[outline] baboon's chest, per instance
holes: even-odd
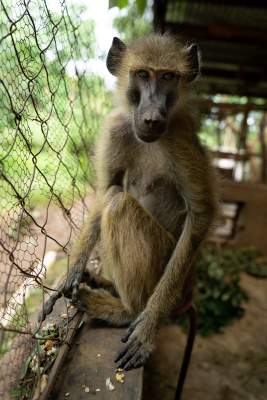
[[[176,236],[180,229],[180,224],[181,214],[184,209],[184,203],[175,185],[172,180],[170,172],[173,168],[170,157],[159,149],[155,148],[153,153],[148,154],[148,151],[140,152],[137,157],[129,162],[129,166],[126,172],[124,182],[124,188],[148,211],[153,215],[155,219]]]
[[[152,148],[150,152],[145,145],[144,148],[135,153],[135,157],[129,160],[128,168],[127,168],[124,181],[126,188],[131,190],[139,200],[142,197],[150,195],[156,195],[160,188],[165,187],[170,179],[168,179],[167,171],[169,170],[167,157],[162,150],[154,146]]]

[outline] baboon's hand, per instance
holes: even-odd
[[[62,295],[63,294],[59,291],[56,292],[55,291],[45,303],[43,307],[43,309],[40,313],[38,317],[38,321],[40,322],[45,320],[46,316],[50,314],[51,313],[56,302]]]
[[[141,367],[145,363],[147,359],[155,348],[154,341],[155,343],[156,329],[155,325],[151,323],[149,316],[144,310],[139,316],[130,326],[127,331],[126,335],[122,338],[122,342],[127,343],[125,347],[119,352],[115,360],[117,364],[117,368],[122,368],[127,371],[132,369]]]
[[[78,264],[71,268],[67,276],[63,282],[58,287],[56,292],[52,294],[50,298],[45,302],[43,309],[39,316],[39,321],[44,321],[45,318],[51,313],[56,302],[63,294],[67,297],[72,299],[75,303],[77,300],[77,296],[80,283],[82,282],[84,271],[80,264]]]

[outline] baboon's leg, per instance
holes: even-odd
[[[89,286],[93,289],[104,289],[108,291],[112,294],[116,296],[118,296],[115,288],[111,281],[107,279],[100,275],[98,275],[86,269],[83,276],[82,282],[86,283]]]
[[[120,192],[114,196],[104,209],[101,222],[101,253],[103,273],[106,278],[114,284],[119,297],[112,296],[107,290],[90,288],[84,284],[80,286],[78,297],[78,307],[89,314],[93,318],[101,319],[116,325],[124,325],[131,321],[137,314],[143,310],[149,297],[163,272],[164,268],[173,249],[175,242],[171,235],[159,224],[140,206],[138,202],[127,193]]]
[[[91,318],[99,319],[107,322],[113,325],[118,326],[124,326],[129,324],[133,320],[133,316],[125,309],[120,298],[113,296],[111,293],[104,289],[93,289],[88,286],[83,282],[79,287],[78,296],[78,300],[75,304],[76,307],[82,311],[86,312]]]
[[[175,245],[173,237],[128,193],[122,192],[114,196],[104,210],[102,215],[101,226],[101,234],[103,265],[103,272],[106,277],[112,281],[119,295],[126,310],[136,315],[144,309],[147,301],[160,278]]]

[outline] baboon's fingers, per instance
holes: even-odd
[[[78,273],[80,274],[77,274],[73,282],[72,286],[72,290],[71,299],[73,303],[76,303],[78,299],[79,287],[81,283],[83,278],[83,274],[82,273]]]
[[[56,302],[62,295],[61,291],[59,291],[55,293],[45,302],[43,309],[39,315],[38,320],[40,322],[44,321],[48,314],[49,315],[51,313]]]
[[[150,343],[146,342],[142,343],[137,339],[133,339],[118,355],[115,361],[117,364],[117,368],[121,368],[126,370],[130,370],[134,368],[138,368],[142,366],[150,355],[153,350],[154,346]]]
[[[142,313],[132,322],[127,330],[126,334],[121,338],[121,341],[124,343],[126,343],[134,331],[136,327],[144,318],[144,313]]]
[[[138,368],[142,366],[144,363],[144,361],[142,359],[142,355],[138,353],[136,353],[133,358],[126,363],[128,364],[125,364],[124,369],[126,371],[128,371],[134,368]]]
[[[134,325],[130,325],[130,326],[127,331],[125,335],[121,338],[121,341],[124,343],[126,343],[133,332],[135,328],[135,326]]]
[[[78,298],[78,294],[79,286],[82,281],[84,273],[84,270],[79,263],[77,265],[70,269],[69,273],[65,281],[60,284],[56,292],[48,299],[44,305],[43,311],[40,314],[38,318],[39,322],[42,321],[51,313],[56,302],[63,294],[68,298],[72,298],[72,300],[75,304]]]
[[[136,351],[140,346],[140,344],[136,342],[135,341],[135,345],[133,347],[131,342],[130,344],[129,344],[124,347],[117,355],[114,361],[116,364],[120,359],[120,363],[124,363],[129,360]],[[130,352],[128,352],[130,346],[131,348]]]
[[[76,303],[78,299],[78,296],[79,284],[76,280],[73,284],[72,290],[72,294],[71,299],[72,303]]]

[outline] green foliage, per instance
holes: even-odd
[[[196,303],[198,311],[198,319],[199,317],[198,328],[200,333],[205,336],[221,330],[221,328],[229,323],[235,318],[240,318],[243,314],[242,302],[248,298],[240,286],[240,264],[236,262],[234,254],[229,250],[219,250],[213,247],[203,249],[196,264],[197,278],[197,288]]]
[[[243,302],[249,298],[240,285],[240,273],[245,272],[258,277],[267,277],[267,259],[262,256],[259,251],[254,248],[243,248],[233,249],[231,248],[219,249],[213,246],[208,246],[203,248],[196,262],[197,282],[197,289],[195,299],[198,312],[198,330],[201,335],[207,336],[213,333],[221,331],[223,327],[231,323],[234,319],[239,318],[244,314],[244,310],[242,306]],[[181,320],[182,327],[186,325],[185,319]]]
[[[125,8],[128,4],[128,0],[109,0],[109,8],[118,7],[120,9]]]
[[[135,39],[139,37],[143,37],[149,34],[151,30],[151,23],[147,17],[140,18],[140,9],[137,2],[131,2],[127,9],[127,14],[119,16],[115,18],[113,23],[115,28],[119,31],[121,39],[127,42],[130,42]]]
[[[224,111],[220,112],[219,108],[215,106],[205,114],[202,114],[199,132],[199,136],[203,144],[213,151],[222,148],[233,153],[237,151],[239,144],[239,136],[238,134],[241,130],[243,118],[244,116],[242,112],[234,113]],[[261,148],[258,136],[262,115],[262,111],[250,111],[249,114],[246,139],[247,147],[251,153],[255,153],[260,155]],[[243,105],[249,102],[257,104],[262,104],[263,99],[242,97],[239,96],[219,95],[209,96],[214,102],[221,103],[238,104]],[[203,97],[205,100],[206,96]]]
[[[219,128],[219,124],[217,120],[210,115],[208,116],[204,116],[201,121],[201,125],[198,134],[203,145],[210,149],[216,149],[218,146],[218,144],[216,132]]]
[[[12,399],[17,400],[22,400],[29,399],[30,393],[28,387],[15,387],[17,388],[12,388],[10,394]]]
[[[239,265],[242,270],[251,275],[257,278],[267,278],[267,258],[263,256],[261,252],[257,249],[253,247],[246,247],[237,250],[232,257],[235,257],[236,262],[237,266]]]
[[[16,382],[14,387],[11,390],[11,397],[18,400],[28,400],[36,397],[36,393],[40,392],[38,388],[42,387],[42,383],[46,381],[45,377],[49,374],[50,370],[56,359],[60,348],[65,341],[69,326],[69,322],[62,317],[57,323],[51,322],[45,324],[36,336],[37,340],[31,352],[23,364],[20,373],[20,379]]]
[[[146,8],[147,4],[147,0],[136,0],[136,5],[139,15],[143,15],[144,12]]]
[[[12,347],[12,342],[15,336],[15,334],[14,333],[6,332],[5,331],[0,348],[0,358],[9,351]]]
[[[129,0],[109,0],[109,8],[116,7],[117,7],[120,9],[122,9],[128,6],[129,6]],[[141,16],[142,16],[146,8],[147,4],[147,0],[135,0],[134,4],[133,2],[131,3],[136,5],[136,9],[140,17]]]
[[[34,15],[35,25],[43,27],[35,32],[27,14],[17,22],[12,36],[6,35],[10,30],[10,23],[2,12],[0,19],[0,37],[5,37],[1,45],[0,56],[0,105],[2,112],[0,123],[0,214],[19,206],[18,198],[25,198],[25,207],[30,208],[40,203],[46,203],[53,195],[52,201],[61,202],[67,207],[78,197],[83,197],[86,191],[86,186],[93,181],[93,174],[90,157],[95,138],[99,131],[103,118],[108,111],[111,103],[111,95],[106,89],[102,78],[85,70],[77,71],[76,66],[86,62],[95,57],[95,45],[94,22],[85,18],[79,19],[84,10],[83,6],[72,5],[67,12],[63,7],[60,13],[50,11],[49,16],[32,2],[29,6],[30,13]],[[12,185],[16,188],[17,194],[12,190]],[[52,20],[55,25],[53,29]]]

